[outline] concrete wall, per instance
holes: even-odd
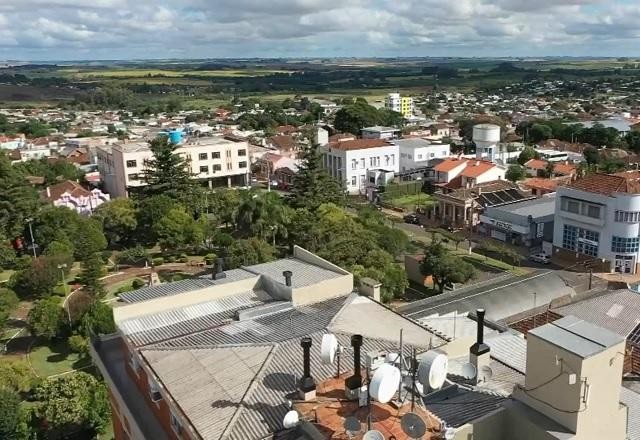
[[[312,285],[293,289],[292,294],[292,301],[294,306],[298,306],[326,300],[332,298],[349,294],[353,291],[353,275],[349,274],[334,278],[328,279]]]
[[[501,408],[471,423],[464,425],[457,429],[454,439],[457,440],[487,440],[516,439],[520,440],[521,436],[509,437],[505,437],[504,432],[506,415],[506,411],[502,408]]]

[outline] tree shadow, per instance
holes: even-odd
[[[284,392],[290,392],[296,389],[296,377],[291,374],[278,372],[280,373],[272,373],[268,374],[264,377],[263,382],[264,386],[275,391]]]

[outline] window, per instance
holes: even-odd
[[[361,158],[360,161],[360,169],[364,169],[366,165],[365,162],[365,158]]]
[[[637,212],[621,211],[617,210],[616,212],[615,210],[615,221],[618,222],[622,222],[635,223],[640,221],[640,212],[635,211]]]
[[[422,154],[418,154],[417,157],[418,160],[422,160],[423,159],[423,155]]]
[[[385,157],[385,164],[387,167],[390,163],[390,157],[391,156],[387,155]]]
[[[611,251],[618,253],[637,253],[640,249],[640,238],[636,237],[629,238],[612,236],[612,244]]]
[[[203,173],[208,174],[209,170],[208,166],[201,166],[199,167],[200,173]]]
[[[391,154],[391,164],[392,166],[395,165],[395,154]]]
[[[211,154],[211,158],[214,159],[220,159],[221,157],[221,153],[219,152],[212,152]]]
[[[231,158],[232,156],[232,151],[230,150],[226,150],[226,156],[227,158]]]
[[[599,244],[599,233],[574,226],[565,224],[563,232],[563,248],[581,253],[588,256],[597,257]]]
[[[357,160],[355,159],[352,160],[352,165],[351,169],[354,170],[358,169],[357,168]]]
[[[585,201],[574,199],[567,197],[563,197],[561,203],[561,210],[574,214],[590,217],[591,218],[600,219],[602,214],[602,206],[597,204],[590,203]]]
[[[374,167],[375,165],[375,159],[374,157],[370,157],[370,167]]]
[[[587,210],[587,216],[588,216],[592,218],[600,218],[600,207],[598,206],[592,205],[588,205]]]
[[[238,156],[242,157],[245,156],[246,156],[246,149],[240,149],[242,150],[238,150]]]
[[[199,160],[207,160],[208,158],[208,154],[206,153],[199,153],[198,158],[199,156]]]
[[[233,169],[233,164],[230,162],[229,161],[226,165],[227,172],[228,171],[232,171]]]
[[[356,176],[352,176],[351,181],[351,186],[356,186],[357,184],[357,178]]]
[[[158,385],[155,381],[151,376],[150,377],[149,375],[148,380],[149,391],[151,399],[153,402],[157,402],[162,399],[162,395],[160,394],[160,390]]]
[[[175,433],[179,435],[181,434],[182,428],[179,420],[176,416],[173,411],[171,411],[170,416],[170,424]]]
[[[412,159],[414,157],[410,154],[408,154],[408,159]]]
[[[430,153],[430,157],[432,158],[436,155],[434,153]]]
[[[239,168],[247,168],[247,163],[246,161],[243,161],[239,162]]]
[[[126,163],[126,167],[129,168],[133,168],[137,167],[137,161],[135,160],[127,160]]]
[[[566,211],[577,214],[579,214],[580,211],[579,206],[579,202],[571,200],[568,200],[567,203],[566,207]]]
[[[212,171],[214,172],[223,170],[222,169],[222,168],[220,164],[216,164],[212,165]]]
[[[128,174],[128,176],[127,176],[129,180],[139,180],[139,175],[136,173],[131,173],[133,174]]]

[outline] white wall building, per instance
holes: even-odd
[[[250,166],[249,161],[249,144],[245,141],[240,141],[218,136],[217,137],[197,138],[185,141],[177,148],[176,152],[189,159],[194,177],[210,187],[218,186],[247,185],[249,181]],[[113,197],[127,197],[129,188],[143,186],[144,182],[140,179],[145,169],[145,162],[153,157],[147,142],[136,142],[132,143],[121,143],[111,146],[103,146],[97,148],[98,168],[103,178],[107,192]]]
[[[554,235],[554,252],[561,254],[566,258],[587,259],[608,263],[611,272],[637,273],[640,261],[640,171],[629,171],[613,175],[595,174],[576,181],[557,190]]]
[[[345,185],[346,190],[351,194],[364,194],[368,185],[368,170],[382,170],[397,173],[399,169],[399,147],[384,140],[374,139],[357,139],[348,141],[330,143],[320,147],[323,154],[323,164],[330,174]]]
[[[436,142],[431,142],[427,140],[419,138],[409,138],[407,139],[399,139],[392,142],[399,146],[400,162],[400,171],[405,171],[428,166],[431,160],[445,158],[450,155],[450,145]]]

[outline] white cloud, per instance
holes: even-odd
[[[186,57],[352,56],[411,56],[572,55],[636,55],[640,46],[640,6],[628,0],[305,0],[36,0],[0,1],[0,58],[65,59],[88,56],[95,58],[164,57],[168,53],[178,53]]]

